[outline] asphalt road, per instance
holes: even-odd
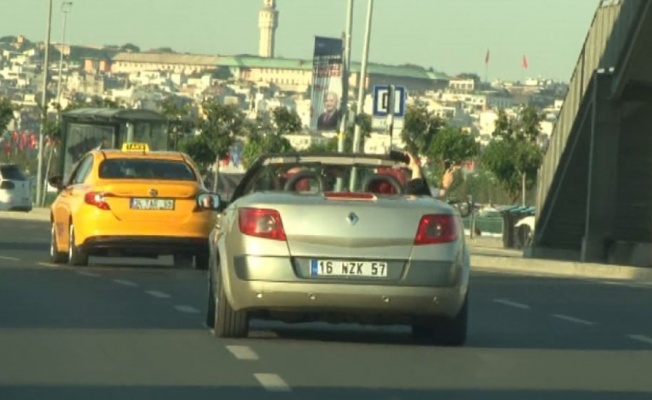
[[[251,338],[240,340],[218,340],[203,326],[206,292],[205,273],[168,267],[165,261],[107,265],[106,259],[85,268],[55,267],[47,263],[48,225],[44,222],[0,219],[0,399],[96,400],[113,399],[377,399],[381,400],[436,399],[649,399],[652,394],[652,286],[580,280],[571,280],[473,272],[469,344],[462,349],[416,345],[404,327],[372,328],[310,324],[294,326],[257,322]]]

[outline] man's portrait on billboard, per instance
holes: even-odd
[[[337,129],[341,114],[339,108],[339,97],[337,93],[330,91],[332,92],[327,92],[324,98],[324,112],[318,117],[317,124],[317,129],[322,130],[335,130]]]

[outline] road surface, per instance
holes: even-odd
[[[252,337],[244,340],[217,340],[203,325],[206,295],[205,272],[171,268],[162,261],[155,265],[144,261],[137,265],[101,262],[84,268],[53,266],[47,262],[49,228],[47,222],[1,219],[0,224],[0,400],[27,399],[69,400],[78,399],[339,399],[407,400],[412,399],[649,399],[652,394],[652,286],[604,281],[572,280],[474,272],[472,278],[469,343],[464,349],[422,346],[413,342],[406,327],[368,328],[314,324],[291,326],[256,321]]]

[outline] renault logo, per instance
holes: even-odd
[[[155,189],[151,189],[149,192],[149,194],[153,197],[159,196],[158,195],[158,191]]]
[[[354,225],[358,222],[359,218],[354,212],[351,212],[347,217],[347,221],[352,225]]]

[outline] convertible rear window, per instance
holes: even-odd
[[[103,161],[99,167],[99,177],[102,179],[127,179],[158,180],[197,181],[197,176],[189,165],[180,161],[149,159],[109,159]]]
[[[0,174],[3,179],[17,181],[24,181],[27,179],[20,170],[18,166],[14,165],[2,165],[0,168]]]

